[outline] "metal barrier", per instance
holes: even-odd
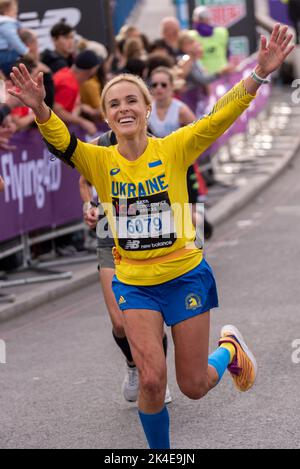
[[[23,266],[17,271],[23,273],[31,271],[40,275],[10,281],[6,280],[0,281],[0,301],[14,301],[14,296],[3,293],[3,288],[72,278],[72,272],[59,272],[50,268],[55,267],[89,261],[96,256],[84,255],[79,255],[72,259],[54,260],[47,262],[36,261],[32,259],[31,250],[32,246],[79,230],[86,229],[84,224],[76,222],[71,224],[71,220],[80,219],[82,215],[82,205],[78,189],[78,174],[63,166],[58,160],[50,167],[49,162],[49,157],[44,148],[38,131],[29,130],[30,134],[22,134],[16,138],[21,146],[16,157],[16,162],[11,152],[0,156],[6,166],[8,186],[5,194],[8,207],[4,216],[8,222],[1,227],[3,235],[0,239],[9,239],[20,234],[18,246],[7,245],[4,251],[0,252],[0,260],[19,252],[23,252]],[[243,134],[245,139],[252,138],[246,135],[249,130],[249,124],[257,117],[258,113],[265,110],[268,97],[263,94],[255,100],[255,108],[247,113],[244,121],[237,122],[229,132],[218,140],[217,144],[210,149],[210,153],[216,155],[221,146],[226,148],[231,162],[236,158],[229,139],[234,135]],[[214,86],[214,97],[212,101],[217,100],[226,90],[243,77],[243,73],[249,73],[256,56],[251,56],[241,67],[237,74],[223,81],[218,81]],[[34,164],[39,171],[43,170],[43,179],[37,171],[37,178],[35,186],[36,194],[30,186],[26,174],[29,155]],[[23,197],[18,197],[16,188],[13,184],[13,173],[23,174],[25,187]],[[28,234],[40,229],[44,229],[51,226],[50,231],[38,236],[32,237]],[[66,193],[72,193],[71,203],[68,197],[64,197]],[[13,214],[15,218],[14,223],[8,224]],[[69,222],[70,226],[56,227]],[[210,169],[213,164],[209,164],[203,169]],[[85,138],[76,129],[79,138]],[[18,226],[18,232],[13,231],[14,226]],[[0,209],[3,203],[0,198]],[[3,164],[0,169],[3,173]],[[40,191],[37,190],[38,182]]]
[[[71,226],[54,230],[45,234],[34,237],[25,234],[21,236],[19,245],[5,250],[0,253],[0,259],[3,259],[19,252],[23,253],[23,266],[13,272],[23,274],[27,272],[35,272],[37,276],[23,278],[15,280],[0,280],[0,302],[15,302],[16,295],[5,293],[3,289],[8,288],[60,280],[65,280],[73,278],[72,271],[61,272],[50,268],[87,262],[95,259],[95,252],[87,255],[87,250],[82,254],[78,254],[72,258],[56,259],[46,262],[32,259],[31,247],[44,242],[53,240],[58,237],[74,233],[83,230],[87,232],[87,228],[84,223],[78,223]]]

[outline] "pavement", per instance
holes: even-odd
[[[147,35],[150,40],[155,40],[159,35],[160,24],[163,18],[170,16],[176,16],[175,8],[171,0],[161,0],[157,1],[149,0],[142,0],[137,8],[133,12],[132,16],[128,19],[128,24],[133,24],[138,27],[140,31]]]
[[[243,209],[218,228],[217,235],[206,247],[206,254],[216,276],[219,291],[220,307],[211,313],[210,351],[216,348],[221,328],[225,324],[234,324],[239,328],[257,359],[259,370],[256,385],[247,393],[237,392],[227,371],[219,386],[200,401],[192,401],[182,395],[177,385],[173,346],[170,329],[165,330],[169,337],[168,366],[168,380],[173,399],[169,406],[172,449],[300,449],[299,409],[300,405],[300,314],[299,264],[300,254],[300,150],[293,161],[277,180]],[[0,449],[103,449],[99,460],[121,448],[123,456],[132,454],[131,448],[141,449],[146,447],[135,404],[126,402],[120,392],[125,370],[124,358],[112,339],[111,324],[97,283],[59,299],[51,301],[24,315],[1,324],[0,338],[6,342],[6,364],[0,364]],[[203,454],[197,451],[195,463],[203,464]]]
[[[217,227],[239,211],[255,198],[278,177],[291,162],[296,154],[300,146],[299,122],[300,108],[291,102],[292,91],[289,87],[284,89],[275,87],[272,96],[269,108],[262,113],[257,120],[251,123],[249,134],[245,137],[241,136],[234,138],[229,146],[219,151],[213,161],[217,183],[210,188],[207,206],[207,215],[210,221]],[[55,268],[55,272],[69,273],[67,278],[35,284],[29,281],[37,273],[28,271],[25,275],[29,283],[21,286],[6,287],[5,281],[0,281],[0,294],[10,294],[12,302],[0,301],[0,323],[14,318],[29,312],[35,308],[96,283],[98,279],[96,256],[92,256],[89,261],[83,263],[72,258],[72,265],[66,265]],[[13,281],[24,278],[24,272],[8,276],[8,281]],[[63,259],[67,263],[71,259]],[[214,235],[218,238],[218,231]]]

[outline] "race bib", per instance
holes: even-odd
[[[120,247],[127,251],[140,251],[158,249],[172,246],[177,240],[175,226],[174,217],[167,191],[162,193],[153,195],[142,200],[137,198],[129,199],[113,199],[115,214],[116,229]]]

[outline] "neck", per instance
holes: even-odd
[[[130,138],[117,137],[119,143],[118,146],[118,150],[121,155],[129,161],[134,161],[138,159],[145,151],[148,145],[148,139],[146,133],[143,131],[142,133],[137,135]]]
[[[168,109],[172,103],[173,97],[168,97],[161,100],[157,100],[156,102],[156,105],[158,109]]]
[[[77,81],[78,81],[79,84],[83,84],[86,80],[86,78],[85,74],[84,74],[78,69],[74,66],[73,65],[72,69]]]
[[[56,47],[56,52],[63,57],[67,59],[68,58],[70,54],[69,54],[64,51],[60,50],[57,48]]]

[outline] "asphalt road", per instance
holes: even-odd
[[[169,382],[174,400],[170,407],[173,448],[300,448],[300,364],[293,363],[292,355],[300,356],[292,346],[293,342],[300,337],[300,291],[299,284],[300,238],[300,153],[294,163],[276,182],[243,211],[219,229],[214,240],[207,247],[207,257],[214,269],[218,282],[221,307],[212,314],[211,348],[216,345],[220,328],[226,323],[236,324],[250,342],[259,362],[259,374],[256,386],[249,393],[241,394],[236,391],[228,374],[214,391],[202,401],[192,402],[180,394],[175,381],[172,347],[169,356]],[[111,328],[98,285],[94,285],[0,326],[0,338],[7,341],[7,365],[0,365],[0,448],[146,448],[135,407],[125,402],[120,392],[124,371],[124,362],[111,337]]]

